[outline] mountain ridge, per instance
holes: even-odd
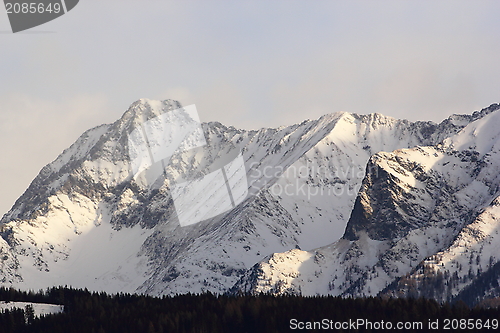
[[[362,115],[335,113],[294,125],[274,129],[240,130],[214,122],[202,124],[208,146],[194,152],[176,155],[166,170],[167,178],[159,188],[150,189],[132,179],[126,141],[131,129],[139,123],[181,106],[176,101],[153,101],[144,99],[136,102],[113,124],[102,125],[87,131],[55,160],[44,168],[1,221],[0,257],[1,279],[3,284],[26,288],[39,288],[57,284],[67,284],[96,290],[142,292],[157,295],[198,291],[227,292],[256,264],[269,255],[296,248],[313,249],[330,244],[342,236],[366,171],[366,164],[374,153],[424,145],[437,145],[469,124],[497,110],[497,105],[469,115],[451,116],[439,124],[395,119],[378,114]],[[241,150],[246,166],[250,195],[243,203],[227,213],[205,222],[183,228],[177,224],[169,186],[180,179],[198,177],[221,165],[221,154],[232,154]],[[329,191],[329,195],[315,195],[311,204],[310,195],[314,190]],[[70,273],[70,267],[79,267],[75,272]],[[282,189],[289,189],[291,196]]]
[[[457,298],[457,292],[469,285],[463,281],[460,288],[449,296],[438,296],[438,289],[432,289],[426,281],[432,278],[426,263],[436,260],[429,259],[452,244],[455,238],[468,229],[476,217],[498,194],[499,160],[494,158],[499,148],[495,145],[496,132],[478,132],[474,128],[494,128],[500,115],[498,105],[493,105],[457,134],[434,146],[397,150],[391,153],[380,152],[372,156],[367,166],[367,172],[346,228],[343,238],[334,244],[305,253],[294,253],[275,254],[258,264],[232,288],[233,292],[257,292],[318,294],[326,294],[350,296],[364,296],[388,293],[393,296],[423,296],[435,298],[441,301],[450,301]],[[469,137],[471,131],[477,133],[476,139],[492,150],[481,153],[471,150],[478,145],[466,145],[467,149],[456,151],[454,143],[459,142],[463,148],[463,136]],[[455,291],[458,278],[465,280],[465,273],[450,279],[455,270],[438,273],[439,288],[448,288]],[[293,274],[287,271],[287,261],[270,269],[271,262],[276,255],[286,255],[300,267]],[[495,264],[496,258],[487,265],[481,257],[478,273],[470,273],[469,282]],[[441,263],[445,266],[450,263],[439,261],[431,266],[438,272]],[[317,261],[318,257],[328,258],[329,264],[322,264]],[[468,300],[479,301],[480,297],[468,295]],[[478,229],[469,235],[482,234]],[[312,257],[316,260],[314,264],[308,264]],[[394,281],[400,281],[398,287],[394,287]],[[425,275],[422,271],[423,267],[427,267]],[[480,243],[481,250],[487,245]],[[305,258],[301,265],[299,257]],[[488,243],[492,243],[490,234]]]

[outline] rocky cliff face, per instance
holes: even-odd
[[[153,188],[133,177],[128,150],[128,135],[143,122],[180,107],[177,102],[141,100],[132,105],[117,122],[89,130],[53,162],[46,166],[0,222],[0,278],[4,285],[35,289],[56,285],[70,285],[108,291],[144,292],[154,295],[209,291],[226,292],[236,284],[233,290],[344,294],[348,295],[376,294],[406,274],[411,274],[424,259],[443,250],[477,216],[478,210],[490,203],[496,192],[492,154],[486,157],[464,143],[475,133],[470,126],[496,114],[494,106],[469,116],[453,116],[439,124],[398,120],[377,114],[363,115],[336,113],[288,127],[247,131],[212,122],[201,125],[208,145],[174,155],[164,169],[165,177]],[[247,174],[249,194],[245,201],[231,210],[203,222],[184,227],[179,225],[171,193],[171,186],[180,180],[200,177],[224,165],[225,156],[242,153]]]

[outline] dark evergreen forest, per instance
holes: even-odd
[[[448,331],[443,328],[444,319],[456,319],[455,324],[460,328],[460,319],[472,319],[475,324],[480,321],[490,327],[483,327],[482,331],[496,331],[492,325],[494,320],[498,323],[500,313],[498,309],[479,307],[471,308],[461,301],[454,304],[440,304],[433,300],[421,298],[417,299],[389,298],[346,298],[324,296],[320,297],[249,295],[233,296],[206,294],[195,295],[191,294],[159,298],[140,295],[122,294],[111,295],[64,287],[59,287],[37,292],[24,292],[9,288],[0,289],[0,300],[62,304],[66,307],[63,313],[44,316],[39,318],[34,317],[30,308],[1,312],[0,317],[0,333],[21,332],[48,332],[53,333],[90,332],[211,332],[279,332],[300,331],[299,328],[317,323],[316,329],[328,323],[330,331],[345,332],[382,332],[387,330],[364,326],[356,328],[335,329],[334,322],[355,321],[359,319],[374,322],[419,322],[423,322],[423,328],[400,330],[406,332],[455,332],[459,331],[470,332],[479,331],[475,325],[475,329],[452,329],[451,322]],[[440,319],[440,329],[429,330],[428,323]]]

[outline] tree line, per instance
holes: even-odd
[[[98,333],[105,332],[199,332],[290,332],[290,323],[293,318],[296,322],[312,322],[327,319],[331,321],[341,321],[363,319],[374,321],[421,321],[426,323],[430,320],[441,319],[499,319],[500,313],[498,309],[477,307],[471,308],[461,301],[454,304],[445,303],[441,304],[431,299],[419,298],[346,298],[330,296],[307,297],[294,295],[274,296],[265,294],[232,296],[207,293],[157,297],[133,294],[110,294],[66,287],[56,287],[36,292],[21,291],[11,288],[0,287],[0,300],[59,304],[64,306],[64,312],[35,318],[29,309],[6,310],[0,313],[0,333],[21,332],[49,332],[53,333],[92,332]],[[343,332],[370,332],[370,329],[351,330],[347,329]]]

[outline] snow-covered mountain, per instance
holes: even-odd
[[[400,296],[424,296],[444,300],[462,299],[472,304],[485,297],[499,296],[499,254],[500,245],[498,215],[500,188],[500,106],[493,105],[469,118],[468,124],[456,134],[433,146],[422,146],[374,154],[368,161],[366,173],[342,238],[332,244],[309,251],[292,250],[284,253],[275,253],[253,267],[235,286],[234,291],[341,295],[346,296],[387,295]]]
[[[306,294],[374,295],[381,292],[405,294],[421,292],[420,269],[453,276],[456,259],[468,270],[469,264],[461,261],[457,254],[475,249],[470,238],[474,235],[484,275],[498,260],[486,258],[495,249],[482,243],[492,241],[495,227],[496,169],[500,162],[495,156],[495,133],[500,133],[499,126],[491,125],[500,115],[498,104],[471,115],[454,115],[440,123],[399,120],[377,114],[363,115],[335,113],[287,127],[246,131],[216,123],[202,124],[207,146],[173,154],[159,186],[150,187],[132,176],[127,136],[143,122],[180,107],[179,102],[142,100],[134,103],[115,123],[94,128],[86,132],[54,161],[45,167],[0,222],[0,278],[3,284],[25,289],[37,289],[55,285],[70,285],[94,290],[140,292],[156,295],[206,291],[219,292],[299,292]],[[244,202],[227,212],[203,222],[183,227],[179,225],[171,193],[172,185],[182,180],[203,176],[224,165],[228,156],[241,153],[245,162],[249,195]],[[457,295],[478,279],[471,278],[449,290],[449,295]],[[417,287],[409,290],[403,282],[407,280]],[[460,236],[470,243],[459,242]]]

